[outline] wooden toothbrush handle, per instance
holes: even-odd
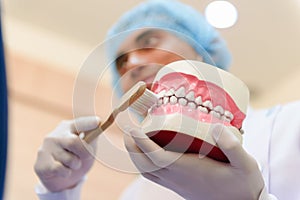
[[[84,135],[83,140],[88,143],[92,142],[93,140],[101,134],[113,123],[116,116],[115,117],[115,113],[114,111],[104,123],[100,123],[97,128],[94,129],[89,131],[84,132]]]
[[[90,143],[92,141],[104,131],[112,124],[119,113],[125,110],[141,97],[144,93],[146,89],[146,84],[143,82],[138,82],[132,89],[125,93],[121,100],[121,104],[113,111],[105,122],[101,124],[95,129],[85,132],[84,135],[83,140],[84,140],[88,143]]]

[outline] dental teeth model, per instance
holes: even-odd
[[[241,130],[243,121],[245,117],[249,99],[249,92],[247,86],[240,80],[231,74],[218,68],[201,62],[188,60],[181,60],[167,65],[158,72],[154,80],[151,90],[156,93],[159,97],[157,104],[150,110],[142,123],[142,131],[146,134],[154,141],[165,149],[178,152],[199,153],[220,161],[228,162],[227,158],[221,150],[216,145],[215,141],[210,134],[211,123],[220,123],[230,128],[236,137],[242,142]]]

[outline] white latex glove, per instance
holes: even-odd
[[[196,154],[182,154],[164,150],[151,140],[141,133],[135,130],[130,132],[131,136],[125,135],[125,145],[130,154],[132,160],[144,177],[174,191],[186,199],[209,200],[257,200],[264,187],[264,182],[256,161],[246,152],[233,134],[226,128],[221,125],[214,125],[212,133],[218,145],[228,158],[231,163],[224,163],[216,161],[207,157],[200,156]]]
[[[94,140],[89,146],[81,140],[77,135],[82,132],[96,128],[100,120],[96,117],[82,117],[74,120],[64,121],[56,127],[57,128],[45,138],[42,145],[39,150],[34,168],[40,180],[47,189],[52,192],[59,192],[63,190],[71,188],[77,185],[83,177],[89,170],[94,162],[94,158],[90,151],[95,152],[96,144]],[[86,150],[88,146],[89,150]]]

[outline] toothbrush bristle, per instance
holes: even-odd
[[[157,103],[158,99],[157,95],[151,91],[147,89],[146,89],[142,96],[137,99],[131,106],[132,109],[140,115],[145,115],[151,107]]]

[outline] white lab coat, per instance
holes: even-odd
[[[255,111],[249,110],[243,126],[245,132],[243,145],[248,152],[258,161],[266,186],[261,195],[259,200],[273,199],[286,200],[300,200],[300,175],[299,171],[300,167],[300,101],[283,105],[279,105],[269,109]],[[132,183],[119,199],[124,200],[154,200],[152,199],[161,200],[181,200],[182,198],[175,193],[141,177]],[[41,200],[50,200],[54,199],[71,200],[79,200],[80,184],[76,188],[59,193],[53,194],[41,189],[41,186],[37,186],[36,191]],[[59,199],[57,195],[62,195]]]

